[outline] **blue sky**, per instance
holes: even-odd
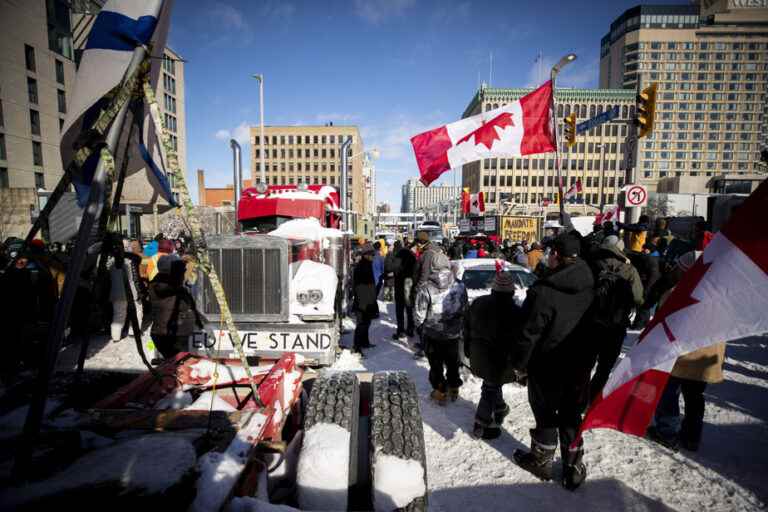
[[[396,211],[400,206],[400,185],[418,173],[409,140],[413,135],[459,118],[478,88],[478,80],[489,81],[489,53],[493,54],[493,87],[525,87],[538,82],[536,56],[542,52],[546,70],[561,56],[573,50],[579,58],[559,76],[558,85],[576,87],[597,87],[600,41],[614,18],[639,2],[621,0],[551,1],[351,0],[216,0],[175,0],[169,44],[186,59],[187,166],[193,197],[197,197],[196,168],[205,169],[208,186],[231,183],[230,135],[240,140],[244,148],[244,171],[249,175],[248,125],[258,125],[258,86],[251,74],[265,74],[265,122],[269,125],[317,124],[355,124],[360,127],[366,149],[377,147],[382,154],[377,163],[377,201],[388,201]],[[452,182],[451,172],[443,180]]]

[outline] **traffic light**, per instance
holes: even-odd
[[[653,130],[657,85],[658,84],[654,83],[642,91],[637,97],[637,122],[640,128],[638,137],[641,138],[651,134]]]
[[[576,144],[576,114],[572,113],[564,118],[564,135],[567,142],[567,145],[569,148]]]

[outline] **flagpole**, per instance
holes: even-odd
[[[111,154],[115,151],[122,132],[130,101],[125,101],[118,111],[105,139],[104,146],[100,148],[101,155],[92,180],[87,204],[79,228],[78,235],[64,283],[61,298],[57,302],[47,341],[46,350],[41,362],[32,399],[26,419],[15,461],[14,472],[16,476],[26,475],[31,462],[32,454],[41,426],[52,372],[54,371],[64,332],[78,286],[94,224],[103,207],[105,196],[105,185],[108,167],[113,165]],[[146,49],[141,46],[134,49],[132,59],[124,76],[124,81],[137,74],[138,70],[146,55]],[[139,87],[141,82],[135,81],[135,87]]]

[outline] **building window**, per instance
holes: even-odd
[[[0,160],[7,160],[7,155],[5,139],[5,135],[4,133],[0,133]]]
[[[66,105],[66,101],[65,90],[57,90],[58,109],[59,113],[65,113],[67,112]]]
[[[33,47],[25,44],[25,53],[26,69],[33,72],[36,72],[36,66],[35,51]]]
[[[34,174],[35,186],[36,189],[45,189],[45,185],[44,174],[39,172],[35,172]]]
[[[37,81],[33,78],[27,77],[28,96],[29,102],[34,104],[38,104],[38,94]]]
[[[38,111],[34,110],[30,110],[30,130],[33,135],[41,135],[40,119],[40,115]]]
[[[32,141],[33,159],[33,164],[37,166],[43,166],[43,160],[42,147],[41,143],[36,141]]]
[[[9,188],[9,182],[8,169],[6,168],[0,168],[0,189],[5,189]]]
[[[172,75],[175,75],[175,60],[166,55],[164,55],[163,60],[163,68],[164,70]]]
[[[56,74],[56,78],[57,82],[63,85],[65,82],[64,66],[63,62],[57,59],[55,60]]]
[[[4,126],[4,118],[2,102],[0,99],[0,127]]]

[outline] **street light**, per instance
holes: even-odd
[[[561,225],[564,221],[564,213],[563,190],[560,155],[559,143],[557,135],[557,121],[555,117],[553,138],[554,137],[556,152],[556,160],[555,165],[557,173],[558,189],[559,199],[560,219]],[[560,71],[568,64],[576,60],[577,56],[573,53],[569,53],[561,58],[552,68],[550,77],[552,90],[552,94],[551,109],[553,117],[556,111],[554,98],[556,83],[556,78]],[[545,177],[545,187],[546,185],[546,175]],[[546,221],[546,212],[545,219]]]
[[[260,115],[260,182],[266,184],[265,154],[264,151],[264,109],[263,90],[264,74],[256,74],[252,77],[259,81],[259,93]]]

